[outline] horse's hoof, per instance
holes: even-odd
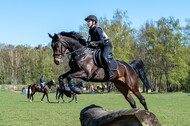
[[[32,100],[29,101],[32,102]]]
[[[42,100],[41,102],[43,102]]]
[[[76,101],[77,104],[80,102]]]

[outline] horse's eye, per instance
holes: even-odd
[[[59,48],[59,44],[57,42],[56,47],[57,48]]]

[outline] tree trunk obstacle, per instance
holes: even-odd
[[[140,109],[142,108],[129,109],[119,110],[110,112],[103,108],[99,106],[97,106],[93,104],[93,105],[87,107],[82,110],[80,114],[80,121],[82,126],[161,126],[161,125],[158,120],[154,114],[146,110]]]

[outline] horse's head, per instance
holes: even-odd
[[[52,38],[52,40],[51,44],[54,54],[53,55],[55,64],[58,65],[60,65],[63,61],[64,54],[66,50],[67,49],[63,43],[64,43],[64,39],[62,39],[58,36],[60,35],[54,34],[54,36],[52,36],[52,35],[48,33],[50,38]]]
[[[50,38],[52,38],[52,40],[51,44],[54,54],[53,53],[54,59],[55,64],[60,65],[63,61],[63,57],[66,55],[70,55],[78,52],[75,50],[77,50],[82,47],[86,45],[86,42],[80,34],[75,32],[62,32],[58,34],[54,34],[54,36],[52,36],[52,35],[48,33]],[[65,51],[68,49],[70,52],[70,54],[65,54]]]
[[[56,84],[54,80],[51,80],[50,83],[52,86],[56,87]]]

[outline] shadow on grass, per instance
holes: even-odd
[[[181,91],[184,93],[190,93],[190,90],[186,90],[188,91]]]

